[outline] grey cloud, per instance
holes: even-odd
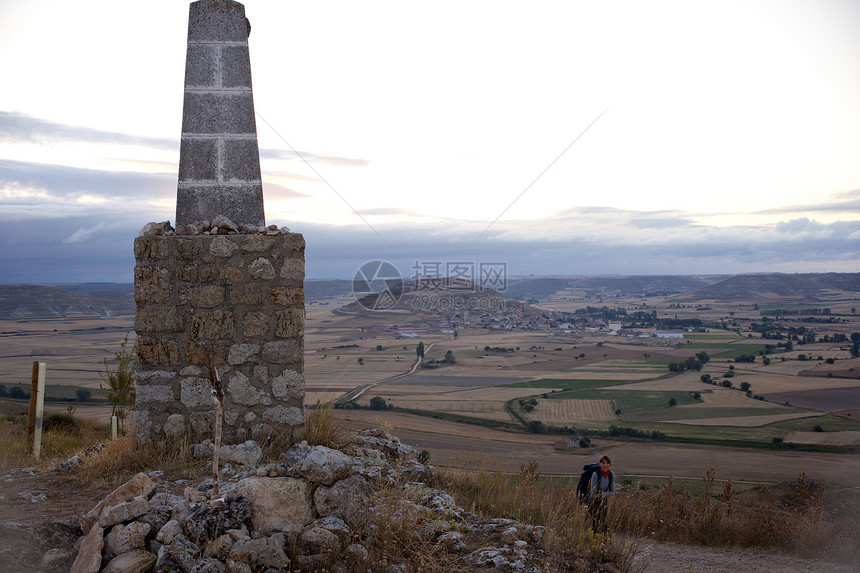
[[[72,126],[15,112],[0,111],[0,140],[15,142],[42,143],[48,141],[73,141],[91,143],[100,143],[144,146],[158,149],[175,150],[179,149],[179,140],[147,137],[99,130],[80,126]]]
[[[818,212],[843,212],[847,213],[851,212],[855,213],[860,212],[860,190],[836,194],[835,200],[824,202],[786,206],[758,211],[755,213],[762,214],[788,214]]]
[[[260,150],[261,159],[297,160],[300,161],[304,160],[311,164],[320,163],[337,166],[354,167],[360,167],[370,165],[370,161],[364,159],[352,158],[329,155],[320,155],[305,151],[299,151],[300,156],[291,150],[285,150],[266,148]]]
[[[121,197],[139,198],[144,197],[162,197],[175,193],[177,178],[176,174],[151,174],[136,172],[115,172],[64,166],[4,160],[0,160],[0,182],[21,187],[30,187],[49,191],[52,196],[67,197],[85,193],[101,196],[106,198]]]
[[[680,274],[785,271],[856,270],[856,254],[860,248],[860,220],[826,224],[807,219],[788,220],[775,227],[710,227],[682,224],[675,227],[630,229],[624,217],[616,221],[606,217],[591,222],[589,217],[568,217],[562,224],[575,230],[567,235],[545,236],[534,231],[559,223],[555,220],[501,222],[477,242],[483,226],[455,221],[425,224],[387,224],[374,226],[385,241],[364,224],[337,226],[294,221],[277,221],[304,235],[307,243],[306,256],[308,278],[351,278],[360,264],[374,259],[393,262],[404,276],[412,276],[414,262],[507,262],[508,275],[633,274]],[[165,218],[128,212],[111,217],[84,215],[64,219],[12,221],[0,225],[0,282],[23,282],[132,281],[133,262],[132,241],[145,222]]]
[[[308,194],[298,191],[290,187],[270,182],[263,183],[264,195],[265,197],[276,198],[297,198],[308,197]]]

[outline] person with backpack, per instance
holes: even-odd
[[[606,532],[607,529],[606,524],[607,499],[615,493],[615,475],[611,468],[611,460],[607,455],[603,455],[599,460],[599,466],[591,473],[589,482],[587,498],[588,508],[592,521],[592,527],[595,531]]]

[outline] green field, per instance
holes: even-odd
[[[669,408],[668,404],[671,398],[675,398],[678,405],[698,403],[687,391],[653,391],[625,390],[621,391],[608,389],[584,389],[582,390],[575,390],[548,395],[548,399],[610,400],[614,402],[617,408],[622,411],[622,415],[626,417],[630,410],[650,409],[648,410]]]

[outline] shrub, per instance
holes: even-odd
[[[344,422],[334,417],[334,408],[329,404],[322,405],[318,402],[315,407],[308,412],[305,422],[303,438],[310,445],[321,445],[332,448],[337,448],[347,443],[347,428]]]
[[[79,435],[81,428],[81,420],[69,413],[63,412],[52,412],[45,414],[42,427],[43,431],[63,432],[75,435]]]
[[[430,460],[430,453],[428,450],[424,449],[418,455],[417,460],[419,463],[426,464],[424,465],[429,464]]]
[[[100,383],[100,389],[112,406],[112,415],[117,415],[124,434],[124,423],[127,411],[134,409],[136,395],[134,374],[136,367],[133,351],[126,350],[128,339],[127,332],[118,352],[113,353],[117,364],[116,370],[112,371],[106,357],[103,361],[106,371],[97,370],[99,375],[103,381],[108,384],[108,390]]]
[[[813,427],[813,431],[816,432],[823,432],[824,430],[822,426],[820,425],[816,425]]]
[[[29,399],[29,393],[24,391],[20,386],[13,386],[8,392],[8,397],[12,399]]]
[[[531,421],[528,425],[528,429],[533,433],[541,434],[546,432],[546,426],[542,422],[538,421]]]
[[[92,396],[92,392],[88,389],[84,388],[80,388],[76,390],[76,397],[77,401],[82,402],[86,402],[90,400]]]
[[[385,400],[379,396],[372,397],[369,402],[370,409],[375,410],[385,410],[387,406]]]

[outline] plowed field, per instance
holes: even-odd
[[[611,420],[616,419],[611,400],[560,400],[539,400],[538,404],[532,412],[524,414],[524,418],[528,421],[536,420],[552,424],[563,424],[581,422]]]

